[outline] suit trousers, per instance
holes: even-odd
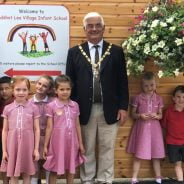
[[[119,125],[119,123],[117,123],[110,125],[107,124],[104,117],[102,104],[100,103],[95,104],[97,103],[93,104],[91,113],[89,121],[87,125],[82,125],[81,127],[83,140],[86,152],[85,154],[87,161],[81,166],[80,171],[80,175],[82,183],[87,184],[92,184],[96,178],[99,183],[104,183],[102,182],[111,183],[114,177],[114,151],[115,143],[117,132]]]

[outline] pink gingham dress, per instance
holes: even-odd
[[[144,121],[140,119],[138,119],[133,126],[129,139],[127,150],[128,153],[133,153],[137,158],[151,160],[149,159],[156,158],[164,158],[165,156],[163,137],[162,131],[159,120],[152,120]],[[132,105],[133,107],[137,107],[137,112],[140,113],[154,113],[158,112],[158,109],[163,107],[163,101],[161,97],[155,93],[154,93],[149,101],[147,97],[142,93],[141,94],[135,97],[134,97]]]
[[[7,146],[8,158],[8,162],[2,161],[1,167],[1,171],[3,172],[7,172],[7,176],[9,177],[13,177],[13,176],[17,177],[21,175],[21,173],[25,173],[29,175],[34,175],[36,171],[35,167],[35,163],[33,159],[34,143],[34,120],[40,116],[39,113],[38,109],[35,105],[28,102],[23,105],[17,104],[15,100],[14,102],[6,106],[3,112],[2,116],[8,120],[8,127]]]
[[[46,161],[44,165],[44,168],[49,171],[55,172],[59,175],[60,175],[64,174],[66,170],[68,170],[70,174],[71,173],[75,174],[75,170],[78,165],[82,164],[85,160],[84,156],[80,154],[79,147],[78,138],[76,128],[76,122],[77,118],[79,115],[79,108],[77,103],[73,101],[70,100],[68,104],[64,104],[56,98],[54,101],[48,104],[48,109],[47,116],[51,117],[53,120],[53,128],[50,140],[49,149]]]

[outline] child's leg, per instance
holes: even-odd
[[[155,172],[156,180],[157,183],[161,183],[162,182],[161,179],[162,179],[161,174],[160,160],[161,159],[152,159],[154,172]]]
[[[37,173],[36,174],[32,176],[31,180],[31,184],[37,184],[41,183],[40,174],[41,176],[40,172],[41,174],[41,165],[42,165],[41,161],[38,161],[37,164]]]
[[[57,176],[58,175],[54,172],[50,172],[49,179],[49,184],[56,184]]]
[[[9,182],[9,178],[5,175],[7,174],[3,172],[2,175],[3,184],[8,184]]]
[[[68,184],[73,184],[74,182],[74,174],[72,174],[68,172],[67,173],[67,177],[66,175],[67,179],[66,177],[67,183]]]
[[[49,171],[45,171],[46,179],[46,184],[49,184],[49,178],[50,172]]]
[[[182,165],[182,161],[177,161],[175,164],[175,170],[176,176],[178,181],[183,181],[183,174]]]
[[[10,182],[12,184],[18,184],[18,177],[11,177]]]
[[[38,184],[38,173],[37,173],[33,176],[32,176],[31,180],[31,184]]]
[[[23,180],[23,184],[30,184],[31,183],[31,179],[30,175],[23,173],[22,176]]]
[[[141,161],[142,160],[138,158],[134,158],[133,165],[133,171],[132,178],[132,182],[137,182],[138,180],[137,179],[138,173],[140,169]]]

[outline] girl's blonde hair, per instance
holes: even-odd
[[[11,83],[12,88],[14,88],[17,83],[24,82],[25,80],[26,85],[29,91],[31,86],[29,79],[25,77],[21,76],[20,77],[16,77],[12,78]]]

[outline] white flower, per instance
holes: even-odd
[[[158,47],[163,48],[165,45],[165,41],[161,40],[163,41],[158,42]]]
[[[126,39],[122,44],[123,49],[125,46],[126,48],[126,46],[128,42]]]
[[[166,20],[167,23],[172,23],[174,19],[175,18],[171,17],[167,19]]]
[[[176,69],[174,72],[175,76],[178,76],[180,72],[179,73],[179,69]]]
[[[146,36],[147,35],[143,34],[139,36],[139,42],[141,42],[145,40]]]
[[[165,60],[167,56],[165,54],[161,53],[160,56],[161,60]]]
[[[129,77],[130,73],[130,70],[128,68],[127,70],[127,74]]]
[[[159,52],[155,52],[154,56],[157,57],[161,54]]]
[[[131,44],[129,44],[131,43],[127,44],[127,50],[129,53],[133,53],[133,50]]]
[[[152,47],[152,52],[156,51],[158,47],[157,43],[156,45],[155,43]]]
[[[173,26],[168,29],[173,32],[176,28],[177,27]]]
[[[137,47],[136,47],[137,52],[138,51],[142,48],[138,45]]]
[[[177,46],[178,46],[183,44],[183,40],[182,39],[176,38],[175,42]]]
[[[151,38],[156,41],[158,38],[158,37],[154,32],[152,35],[151,33]]]
[[[157,12],[158,11],[158,7],[156,6],[155,5],[152,9],[153,12]]]
[[[147,44],[145,44],[144,48],[144,52],[145,54],[149,54],[150,50],[151,52],[150,47],[148,42]]]
[[[149,12],[149,8],[148,7],[144,10],[144,14],[148,13]]]
[[[143,65],[139,65],[138,68],[138,69],[140,72],[144,71],[144,66]]]
[[[140,23],[141,26],[146,26],[147,22],[148,21],[141,20]]]
[[[163,27],[167,27],[167,23],[163,22],[160,22],[160,26]]]
[[[127,66],[129,66],[133,64],[132,60],[130,58],[127,62]]]
[[[158,75],[159,78],[162,78],[164,73],[163,72],[162,70],[159,70]]]
[[[139,44],[139,40],[137,39],[133,41],[132,44],[133,46],[137,46]]]
[[[160,63],[156,60],[154,60],[154,64],[158,65]]]
[[[159,23],[159,19],[158,21],[157,19],[153,21],[151,25],[152,28],[157,26]]]

